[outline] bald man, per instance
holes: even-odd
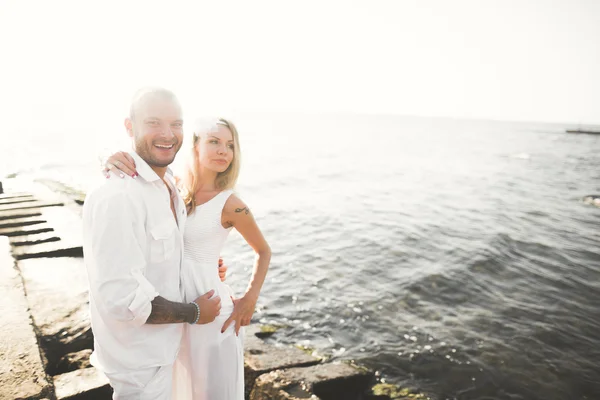
[[[95,344],[91,363],[106,374],[114,391],[113,400],[170,400],[172,387],[172,368],[178,352],[183,330],[183,323],[202,324],[213,321],[220,311],[220,298],[212,290],[188,304],[182,302],[183,294],[180,282],[180,270],[183,257],[183,232],[187,214],[184,203],[175,187],[172,173],[168,168],[181,146],[183,140],[181,107],[174,94],[168,90],[157,88],[140,90],[134,97],[125,127],[132,140],[133,151],[129,153],[135,160],[138,176],[121,179],[108,179],[101,185],[88,193],[83,209],[84,257],[89,279],[90,311]]]

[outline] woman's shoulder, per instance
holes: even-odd
[[[224,211],[229,214],[241,214],[239,213],[249,214],[250,211],[246,203],[240,198],[238,194],[230,190],[223,192],[227,192],[228,197],[225,203],[224,207]]]

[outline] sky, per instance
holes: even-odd
[[[143,86],[164,86],[178,93],[186,115],[227,115],[240,112],[317,112],[389,114],[585,124],[600,124],[600,1],[592,0],[491,0],[339,1],[335,0],[273,1],[122,1],[0,0],[0,108],[5,132],[35,131],[41,134],[64,127],[121,126],[134,90]]]

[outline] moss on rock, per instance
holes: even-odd
[[[379,396],[387,396],[392,399],[397,400],[427,400],[430,398],[425,395],[421,393],[413,393],[410,389],[406,388],[401,388],[396,385],[385,383],[379,383],[372,387],[373,394]]]

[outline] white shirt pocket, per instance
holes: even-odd
[[[174,223],[170,221],[165,221],[158,224],[150,230],[152,239],[150,245],[150,262],[157,263],[163,262],[172,256],[175,248],[175,236],[174,232],[175,228]]]

